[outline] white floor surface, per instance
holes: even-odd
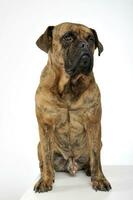
[[[112,186],[112,190],[109,192],[99,192],[101,191],[96,192],[92,189],[90,179],[90,177],[88,177],[81,171],[77,173],[75,177],[71,177],[69,174],[60,172],[56,173],[55,182],[52,191],[43,193],[34,193],[33,189],[34,183],[32,184],[31,188],[29,188],[21,198],[20,200],[83,200],[81,199],[88,200],[120,200],[132,200],[133,198],[133,166],[104,166],[103,169],[105,175],[110,182]]]

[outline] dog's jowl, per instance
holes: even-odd
[[[111,190],[111,186],[103,174],[100,160],[101,140],[101,109],[100,92],[95,80],[93,72],[93,56],[95,49],[98,49],[99,56],[103,51],[103,47],[99,40],[95,30],[80,24],[67,23],[63,23],[56,26],[49,26],[43,34],[39,38],[36,43],[39,48],[48,54],[48,61],[42,72],[39,85],[36,92],[36,114],[38,123],[40,140],[38,147],[38,154],[41,177],[35,185],[34,188],[35,192],[43,192],[51,190],[53,185],[55,171],[61,171],[70,173],[70,175],[74,176],[78,170],[84,170],[87,175],[91,176],[92,187],[96,190],[107,191]]]

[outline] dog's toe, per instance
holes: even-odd
[[[92,182],[92,186],[95,191],[99,191],[97,190],[102,191],[108,191],[112,189],[110,183],[105,179],[97,179],[93,181]]]
[[[47,192],[52,190],[52,185],[47,185],[41,177],[37,183],[36,183],[34,187],[34,191],[39,193],[43,192]]]

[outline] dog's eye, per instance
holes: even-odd
[[[87,39],[88,42],[95,42],[95,40],[93,36],[88,36]]]
[[[69,42],[67,41],[72,41],[73,39],[72,35],[65,35],[63,38],[63,40]]]
[[[68,42],[72,42],[74,39],[74,34],[71,32],[67,32],[63,37],[63,41]]]

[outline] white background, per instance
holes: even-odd
[[[102,139],[103,143],[102,156],[102,163],[105,165],[133,165],[133,50],[133,1],[129,0],[72,0],[57,0],[59,1],[52,0],[0,0],[0,200],[6,200],[10,199],[17,200],[25,190],[37,176],[39,172],[36,147],[38,142],[38,129],[35,114],[34,94],[38,84],[40,74],[47,61],[47,55],[36,47],[35,43],[37,39],[44,31],[48,25],[54,25],[66,21],[81,23],[96,29],[100,40],[103,44],[105,50],[99,58],[95,51],[95,63],[94,70],[95,76],[101,90],[103,114],[102,121]]]

